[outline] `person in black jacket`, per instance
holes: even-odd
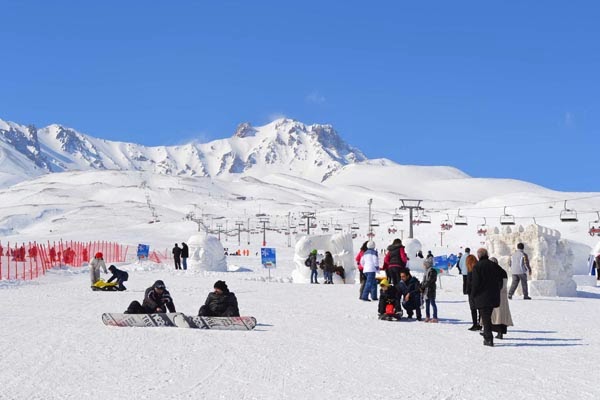
[[[214,285],[214,291],[208,295],[204,305],[199,308],[198,316],[227,317],[235,317],[240,316],[237,299],[234,293],[229,291],[225,281],[218,280]]]
[[[325,256],[320,265],[321,269],[323,269],[324,273],[324,284],[333,284],[333,275],[335,268],[333,257],[331,252],[325,251]]]
[[[114,265],[109,265],[111,266],[107,269],[112,273],[112,276],[108,279],[107,283],[111,283],[115,279],[118,285],[117,290],[122,291],[126,290],[126,288],[123,284],[123,282],[128,280],[128,274],[126,271],[120,270]]]
[[[402,315],[402,310],[401,303],[402,297],[397,287],[390,284],[387,279],[383,279],[380,283],[381,288],[380,293],[378,308],[379,319],[383,319],[390,320],[394,318],[399,320]]]
[[[187,270],[187,258],[189,258],[189,250],[188,245],[184,242],[182,242],[181,245],[182,245],[181,252],[182,264],[183,270]]]
[[[401,281],[398,286],[399,289],[403,298],[402,304],[407,313],[407,318],[411,319],[415,310],[418,322],[422,320],[420,294],[420,284],[419,280],[411,275],[408,269],[401,272]]]
[[[475,307],[479,310],[483,327],[484,345],[489,346],[493,346],[493,339],[491,318],[492,310],[500,305],[500,293],[503,283],[502,268],[497,264],[489,260],[488,253],[485,248],[480,248],[477,252],[479,260],[473,269],[471,287],[471,294]]]
[[[137,301],[133,301],[125,312],[127,314],[163,313],[165,313],[167,310],[172,313],[176,312],[175,306],[172,298],[163,281],[161,280],[157,280],[152,287],[146,289],[144,299],[142,305]]]
[[[182,250],[178,245],[176,242],[175,245],[173,249],[172,248],[172,252],[174,259],[175,269],[177,270],[181,269],[181,256]]]

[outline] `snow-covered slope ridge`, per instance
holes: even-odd
[[[247,123],[240,124],[232,137],[202,144],[190,143],[185,145],[148,147],[142,145],[98,139],[81,133],[73,129],[54,124],[40,129],[0,120],[0,139],[4,153],[10,149],[29,160],[29,165],[0,165],[0,171],[19,175],[36,176],[32,171],[49,172],[59,172],[81,170],[121,170],[144,171],[166,175],[222,177],[244,175],[260,177],[269,174],[281,172],[322,182],[345,165],[366,160],[362,152],[344,142],[331,125],[308,125],[289,119],[280,119],[261,127],[253,127]]]

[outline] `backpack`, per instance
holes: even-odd
[[[311,260],[309,256],[305,261],[305,263],[304,263],[306,267],[311,267],[311,263],[312,265]]]

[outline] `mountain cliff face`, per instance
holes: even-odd
[[[0,162],[0,173],[28,175],[29,169],[48,173],[81,170],[124,170],[145,171],[161,174],[182,176],[232,177],[241,175],[259,177],[274,173],[284,173],[318,181],[324,181],[343,166],[366,160],[363,153],[345,143],[331,125],[308,125],[289,119],[280,119],[261,127],[254,127],[247,123],[240,124],[232,137],[201,144],[191,143],[186,145],[149,147],[138,144],[108,141],[92,137],[60,125],[51,125],[40,129],[0,120],[0,140],[3,152],[17,153],[29,160],[30,164],[24,166],[25,171],[15,171],[15,165]]]

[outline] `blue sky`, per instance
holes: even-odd
[[[158,146],[229,137],[241,121],[260,126],[281,115],[308,123],[332,123],[346,141],[359,148],[370,158],[386,157],[403,164],[452,165],[475,177],[506,177],[526,180],[559,190],[578,191],[599,191],[600,95],[600,3],[593,1],[379,1],[375,2],[339,1],[172,1],[0,1],[0,47],[0,118],[40,126],[58,122],[98,137]]]

